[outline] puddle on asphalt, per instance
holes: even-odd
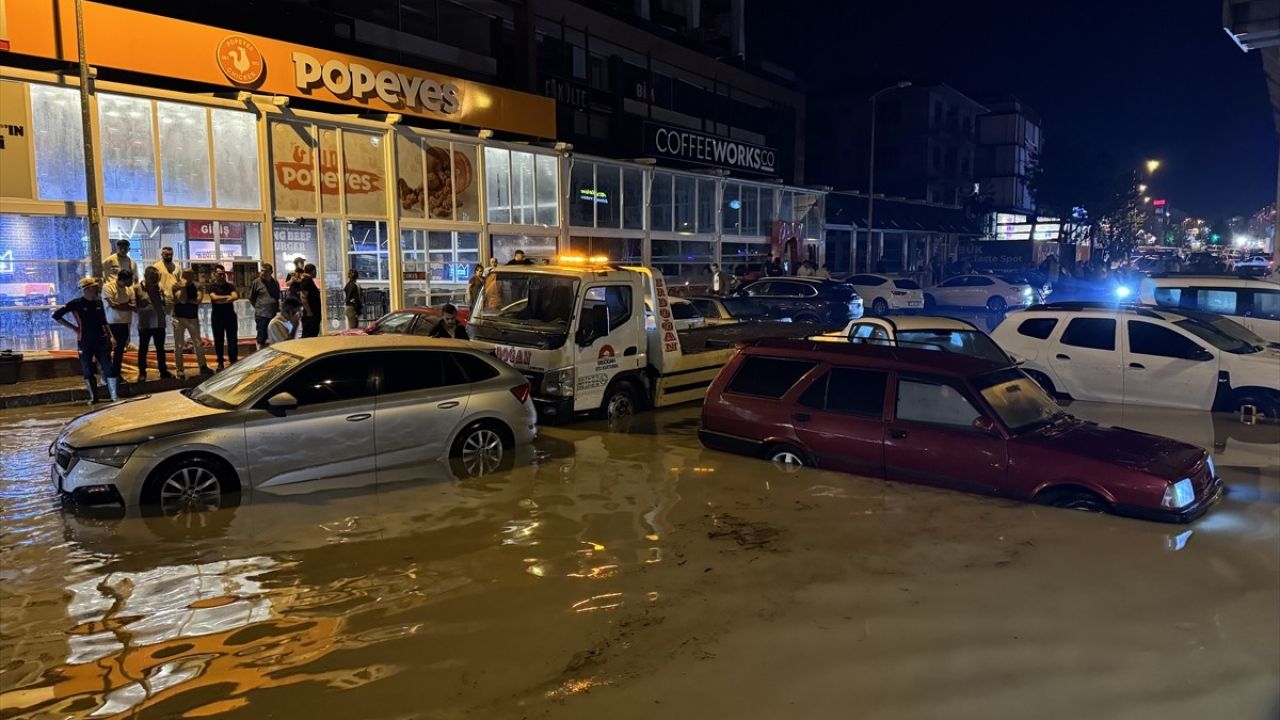
[[[1280,689],[1280,428],[1244,430],[1204,414],[1177,420],[1172,428],[1210,441],[1232,492],[1209,516],[1189,526],[1170,526],[1067,512],[816,471],[786,473],[765,462],[703,450],[696,442],[696,407],[640,415],[626,434],[606,432],[598,423],[543,429],[536,451],[478,478],[444,465],[371,488],[281,498],[247,494],[240,504],[202,517],[93,517],[61,511],[48,484],[46,447],[71,410],[55,408],[0,416],[0,718],[332,717],[650,717],[659,712],[677,717],[839,715],[855,704],[876,717],[992,717],[1073,696],[1077,713],[1030,713],[1042,717],[1129,717],[1158,709],[1160,717],[1258,717]],[[1128,414],[1114,421],[1136,427],[1169,419]]]

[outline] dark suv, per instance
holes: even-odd
[[[1186,523],[1208,510],[1221,497],[1223,485],[1206,450],[1175,440],[1079,420],[1065,413],[1028,375],[1007,363],[949,353],[942,364],[937,352],[921,349],[789,340],[763,340],[742,348],[722,369],[707,392],[699,435],[704,446],[763,457],[786,469],[809,466],[1085,510]]]
[[[814,324],[833,328],[842,327],[850,321],[862,317],[864,311],[862,299],[852,287],[844,283],[821,279],[802,277],[775,277],[756,281],[738,290],[736,296],[752,298],[770,319]]]

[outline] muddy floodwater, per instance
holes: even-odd
[[[1189,525],[1167,525],[1040,507],[818,471],[786,472],[760,461],[703,450],[696,440],[697,408],[649,413],[623,434],[590,423],[543,430],[535,449],[496,474],[471,479],[441,465],[437,479],[282,498],[245,494],[240,505],[203,518],[91,517],[61,510],[49,482],[46,448],[75,407],[0,414],[0,718],[728,718],[1161,718],[1275,719],[1280,699],[1280,427],[1246,427],[1230,418],[1078,406],[1072,412],[1212,446],[1229,494],[1207,516]]]

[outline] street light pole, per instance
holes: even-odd
[[[908,81],[901,81],[893,85],[882,89],[872,94],[870,101],[871,114],[870,123],[870,137],[869,160],[867,223],[868,248],[866,272],[872,272],[873,233],[875,153],[876,145],[875,140],[877,116],[876,111],[876,104],[879,96],[892,90],[910,87],[912,83]],[[856,268],[856,231],[853,251],[855,262],[851,264]]]
[[[88,240],[92,277],[102,277],[102,254],[100,242],[100,218],[98,210],[98,197],[93,145],[92,118],[89,85],[89,67],[86,57],[86,48],[83,17],[83,0],[75,0],[75,9],[80,95],[83,135],[84,165],[86,188],[86,203],[88,211]]]

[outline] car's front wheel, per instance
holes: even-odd
[[[148,526],[165,538],[188,538],[221,531],[230,520],[229,510],[238,506],[240,489],[233,470],[223,462],[205,455],[190,455],[177,458],[162,465],[154,471],[145,483],[140,498],[144,515],[148,518]]]
[[[788,473],[794,473],[803,467],[814,465],[806,453],[795,447],[780,444],[769,447],[764,454],[777,468]]]
[[[1054,507],[1102,514],[1109,513],[1111,508],[1105,499],[1093,492],[1082,489],[1066,489],[1052,492],[1045,498],[1046,504]]]
[[[1241,413],[1246,406],[1252,406],[1255,410],[1258,417],[1270,420],[1280,420],[1280,393],[1254,392],[1247,391],[1233,398],[1230,410],[1235,413]]]
[[[997,296],[992,296],[987,302],[986,306],[988,310],[994,313],[1001,314],[1007,311],[1008,305],[1004,298]]]
[[[887,314],[889,310],[889,306],[886,300],[882,298],[876,298],[872,304],[872,313],[877,316],[883,316]]]

